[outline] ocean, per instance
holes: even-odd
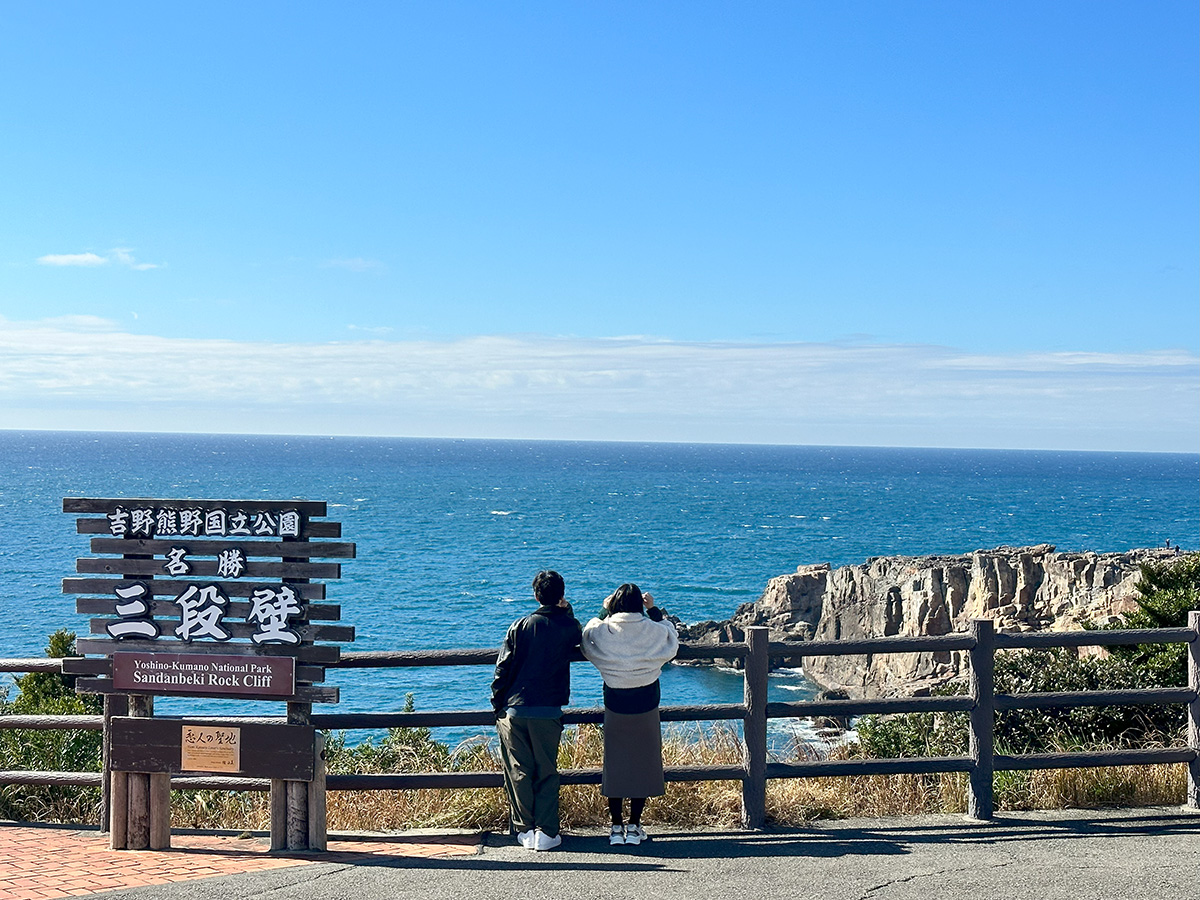
[[[0,431],[0,657],[41,656],[49,633],[62,626],[81,633],[88,625],[60,586],[89,546],[61,505],[68,496],[322,500],[358,553],[328,587],[328,600],[342,604],[342,622],[356,626],[356,650],[498,647],[510,622],[533,608],[529,582],[544,567],[561,571],[580,620],[590,617],[613,587],[633,581],[686,622],[728,618],[739,604],[757,599],[769,579],[810,563],[849,564],[879,555],[957,553],[1003,545],[1053,543],[1061,550],[1120,551],[1170,542],[1187,550],[1200,549],[1200,455],[973,450]],[[330,672],[330,683],[341,686],[342,701],[318,711],[383,711],[399,709],[411,691],[418,709],[482,709],[488,706],[490,671],[483,667]],[[738,702],[742,688],[740,675],[719,669],[668,666],[663,679],[664,703]],[[160,698],[155,708],[164,713],[276,713],[278,704]],[[572,706],[598,705],[601,682],[590,666],[574,666]],[[772,674],[770,699],[801,699],[816,693],[798,671]],[[471,735],[448,730],[437,735],[453,742]],[[805,726],[782,722],[781,733]]]

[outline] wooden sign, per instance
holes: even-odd
[[[205,773],[303,781],[310,781],[314,778],[316,730],[310,726],[238,722],[234,725],[211,721],[139,717],[112,717],[109,735],[109,753],[113,770],[120,772],[186,774]]]
[[[80,692],[225,697],[306,702],[338,702],[338,688],[324,686],[324,665],[338,661],[340,648],[327,642],[352,642],[354,627],[337,624],[341,607],[323,602],[327,586],[316,579],[338,579],[341,564],[314,560],[355,558],[355,544],[324,539],[341,537],[340,523],[317,520],[326,515],[326,503],[313,501],[134,499],[65,498],[63,511],[82,515],[76,521],[77,533],[91,535],[92,556],[77,559],[77,577],[63,579],[63,591],[78,595],[77,612],[90,616],[90,636],[76,640],[80,653],[104,657],[66,660],[63,672],[82,676],[75,684]]]
[[[219,654],[161,653],[118,652],[112,654],[112,683],[115,690],[123,692],[152,692],[165,695],[189,695],[208,694],[220,696],[255,697],[290,697],[295,691],[295,659],[288,656],[279,657]]]

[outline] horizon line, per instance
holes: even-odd
[[[847,450],[890,450],[963,451],[993,453],[1042,453],[1175,456],[1200,457],[1199,451],[1161,450],[1118,450],[1091,448],[1015,447],[987,447],[950,445],[781,443],[754,441],[691,441],[558,438],[538,438],[426,435],[380,435],[349,433],[206,431],[46,428],[22,428],[0,427],[0,434],[30,434],[121,435],[155,437],[273,438],[448,442],[654,446],[753,447]]]

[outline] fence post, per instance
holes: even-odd
[[[1200,810],[1200,697],[1193,697],[1188,708],[1188,746],[1197,753],[1197,758],[1189,762],[1186,807],[1190,810]],[[1189,615],[1189,626],[1196,635],[1187,645],[1188,677],[1188,685],[1194,693],[1200,694],[1200,612],[1192,611]]]
[[[769,662],[768,647],[770,630],[763,626],[747,627],[745,638],[748,651],[744,671],[744,700],[746,712],[743,724],[744,749],[743,754],[743,766],[746,772],[742,789],[742,825],[749,829],[762,829],[766,824],[766,744],[767,718],[766,714]]]
[[[976,642],[970,653],[970,694],[974,702],[970,715],[970,729],[969,752],[973,765],[970,775],[967,814],[970,818],[986,821],[993,818],[994,757],[994,715],[995,711],[994,672],[994,639],[993,622],[989,619],[974,619],[971,623],[971,633]]]

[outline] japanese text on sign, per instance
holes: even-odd
[[[182,641],[189,642],[198,638],[223,642],[232,639],[232,633],[223,625],[229,601],[218,585],[211,584],[202,586],[190,585],[173,599],[180,610],[180,620],[173,633]],[[292,587],[284,584],[277,587],[265,587],[255,590],[251,596],[252,606],[245,620],[257,627],[250,637],[254,644],[300,644],[300,635],[288,622],[303,612],[300,598]],[[155,639],[162,633],[150,610],[150,588],[144,583],[138,582],[114,589],[117,599],[115,610],[120,619],[106,625],[107,634],[116,639]]]
[[[236,727],[202,726],[184,725],[182,729],[181,754],[181,771],[229,772],[240,772],[241,729]]]
[[[116,537],[193,536],[236,537],[299,537],[302,529],[302,516],[297,510],[285,510],[278,512],[215,509],[211,510],[140,507],[128,508],[117,506],[107,517],[110,534]]]

